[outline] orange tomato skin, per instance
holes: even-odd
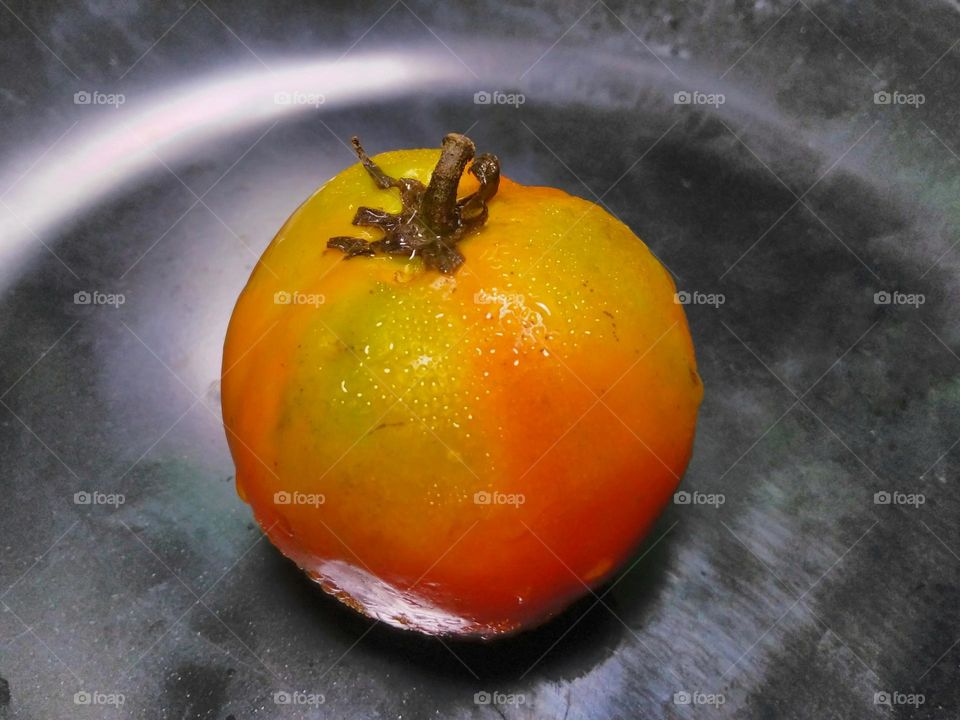
[[[416,261],[380,256],[349,259],[324,245],[328,236],[351,235],[376,239],[379,231],[351,226],[358,205],[400,210],[395,191],[380,191],[357,164],[330,181],[296,211],[267,249],[237,302],[225,343],[222,378],[223,415],[241,494],[274,544],[327,590],[359,611],[392,624],[429,633],[489,637],[535,626],[613,575],[643,539],[675,490],[690,458],[702,389],[687,324],[668,272],[627,227],[591,203],[548,188],[525,187],[503,178],[485,225],[459,244],[467,262],[454,278],[425,269]],[[438,150],[388,152],[375,158],[387,173],[428,181]],[[464,175],[460,195],[475,189],[475,179]]]

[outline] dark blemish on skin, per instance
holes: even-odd
[[[405,425],[407,423],[404,421],[396,421],[398,422],[386,423],[381,423],[370,432],[375,432],[381,429],[389,427],[397,427]]]
[[[617,332],[617,326],[615,321],[615,317],[612,313],[607,310],[601,311],[611,319],[612,333],[614,338],[616,342],[620,342]]]

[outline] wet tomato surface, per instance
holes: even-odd
[[[238,490],[275,546],[333,595],[357,610],[394,625],[432,634],[491,637],[538,625],[613,575],[642,540],[675,491],[690,457],[702,390],[687,324],[669,273],[632,231],[598,206],[555,189],[524,186],[501,177],[493,156],[473,157],[472,144],[453,148],[387,152],[348,168],[324,185],[293,214],[264,253],[237,303],[225,342],[222,388],[224,422],[237,469]],[[432,180],[446,162],[446,193]],[[420,181],[402,188],[385,177]]]

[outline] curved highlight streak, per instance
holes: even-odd
[[[32,148],[29,155],[43,158],[22,177],[7,176],[0,199],[0,288],[15,276],[17,267],[39,246],[44,233],[145,172],[163,167],[159,155],[170,161],[184,156],[201,144],[232,130],[259,125],[296,113],[328,107],[338,108],[372,98],[386,98],[416,91],[441,90],[464,83],[461,70],[432,53],[363,53],[344,60],[314,60],[294,62],[271,69],[217,74],[163,93],[139,109],[134,101],[112,114],[107,109],[97,115],[96,124],[79,137],[74,130],[63,144],[44,156],[44,147]]]

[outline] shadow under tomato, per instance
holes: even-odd
[[[662,575],[670,561],[669,543],[657,543],[630,572],[633,580],[629,598],[622,594],[626,584],[607,594],[616,578],[577,601],[563,612],[540,626],[514,635],[487,641],[434,637],[395,628],[359,614],[325,593],[288,562],[289,573],[297,575],[298,593],[306,594],[316,609],[314,616],[322,632],[336,636],[348,647],[361,638],[364,651],[386,660],[455,682],[495,681],[510,682],[545,679],[554,681],[581,677],[612,656],[623,641],[632,642],[631,632],[642,633],[646,614],[654,609]],[[632,559],[624,568],[633,566]],[[636,558],[645,551],[641,547]]]

